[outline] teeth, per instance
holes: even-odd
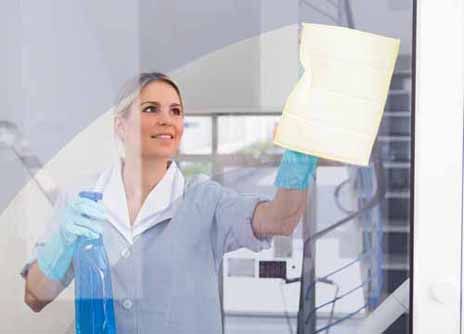
[[[170,135],[158,135],[154,137],[157,138],[168,138],[172,139],[174,137]]]

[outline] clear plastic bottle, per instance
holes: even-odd
[[[75,276],[75,318],[76,334],[116,334],[116,327],[112,292],[111,275],[111,270],[107,255],[104,247],[102,237],[96,239],[90,239],[81,237],[78,242],[74,256],[73,261]],[[103,194],[96,192],[82,192],[78,195],[96,201],[101,200]]]

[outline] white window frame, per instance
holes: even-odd
[[[415,121],[414,183],[413,286],[413,332],[423,334],[433,333],[464,334],[461,323],[462,315],[462,255],[463,179],[464,47],[464,2],[460,0],[417,0],[417,19]]]

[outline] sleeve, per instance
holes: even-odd
[[[214,214],[214,220],[216,248],[216,253],[222,260],[222,255],[228,252],[244,247],[256,252],[266,249],[271,247],[272,236],[261,238],[255,236],[252,226],[252,220],[257,204],[270,201],[269,197],[256,194],[241,194],[231,189],[226,188],[219,185],[218,199]]]
[[[53,210],[53,214],[50,220],[46,226],[44,231],[35,243],[31,253],[25,263],[20,272],[20,275],[25,279],[29,270],[32,265],[37,259],[40,248],[45,246],[47,242],[53,234],[57,232],[59,228],[59,221],[57,217],[61,209],[63,209],[67,204],[71,195],[68,193],[61,192],[58,197]],[[72,265],[71,265],[61,282],[65,288],[70,284],[74,277],[74,273]]]

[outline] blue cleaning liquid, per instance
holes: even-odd
[[[78,242],[73,260],[75,275],[75,318],[76,334],[116,334],[116,327],[112,292],[111,275],[110,267],[106,252],[103,243],[102,236],[98,239],[90,239],[81,237]],[[78,195],[96,201],[101,200],[103,194],[95,192],[82,192]]]

